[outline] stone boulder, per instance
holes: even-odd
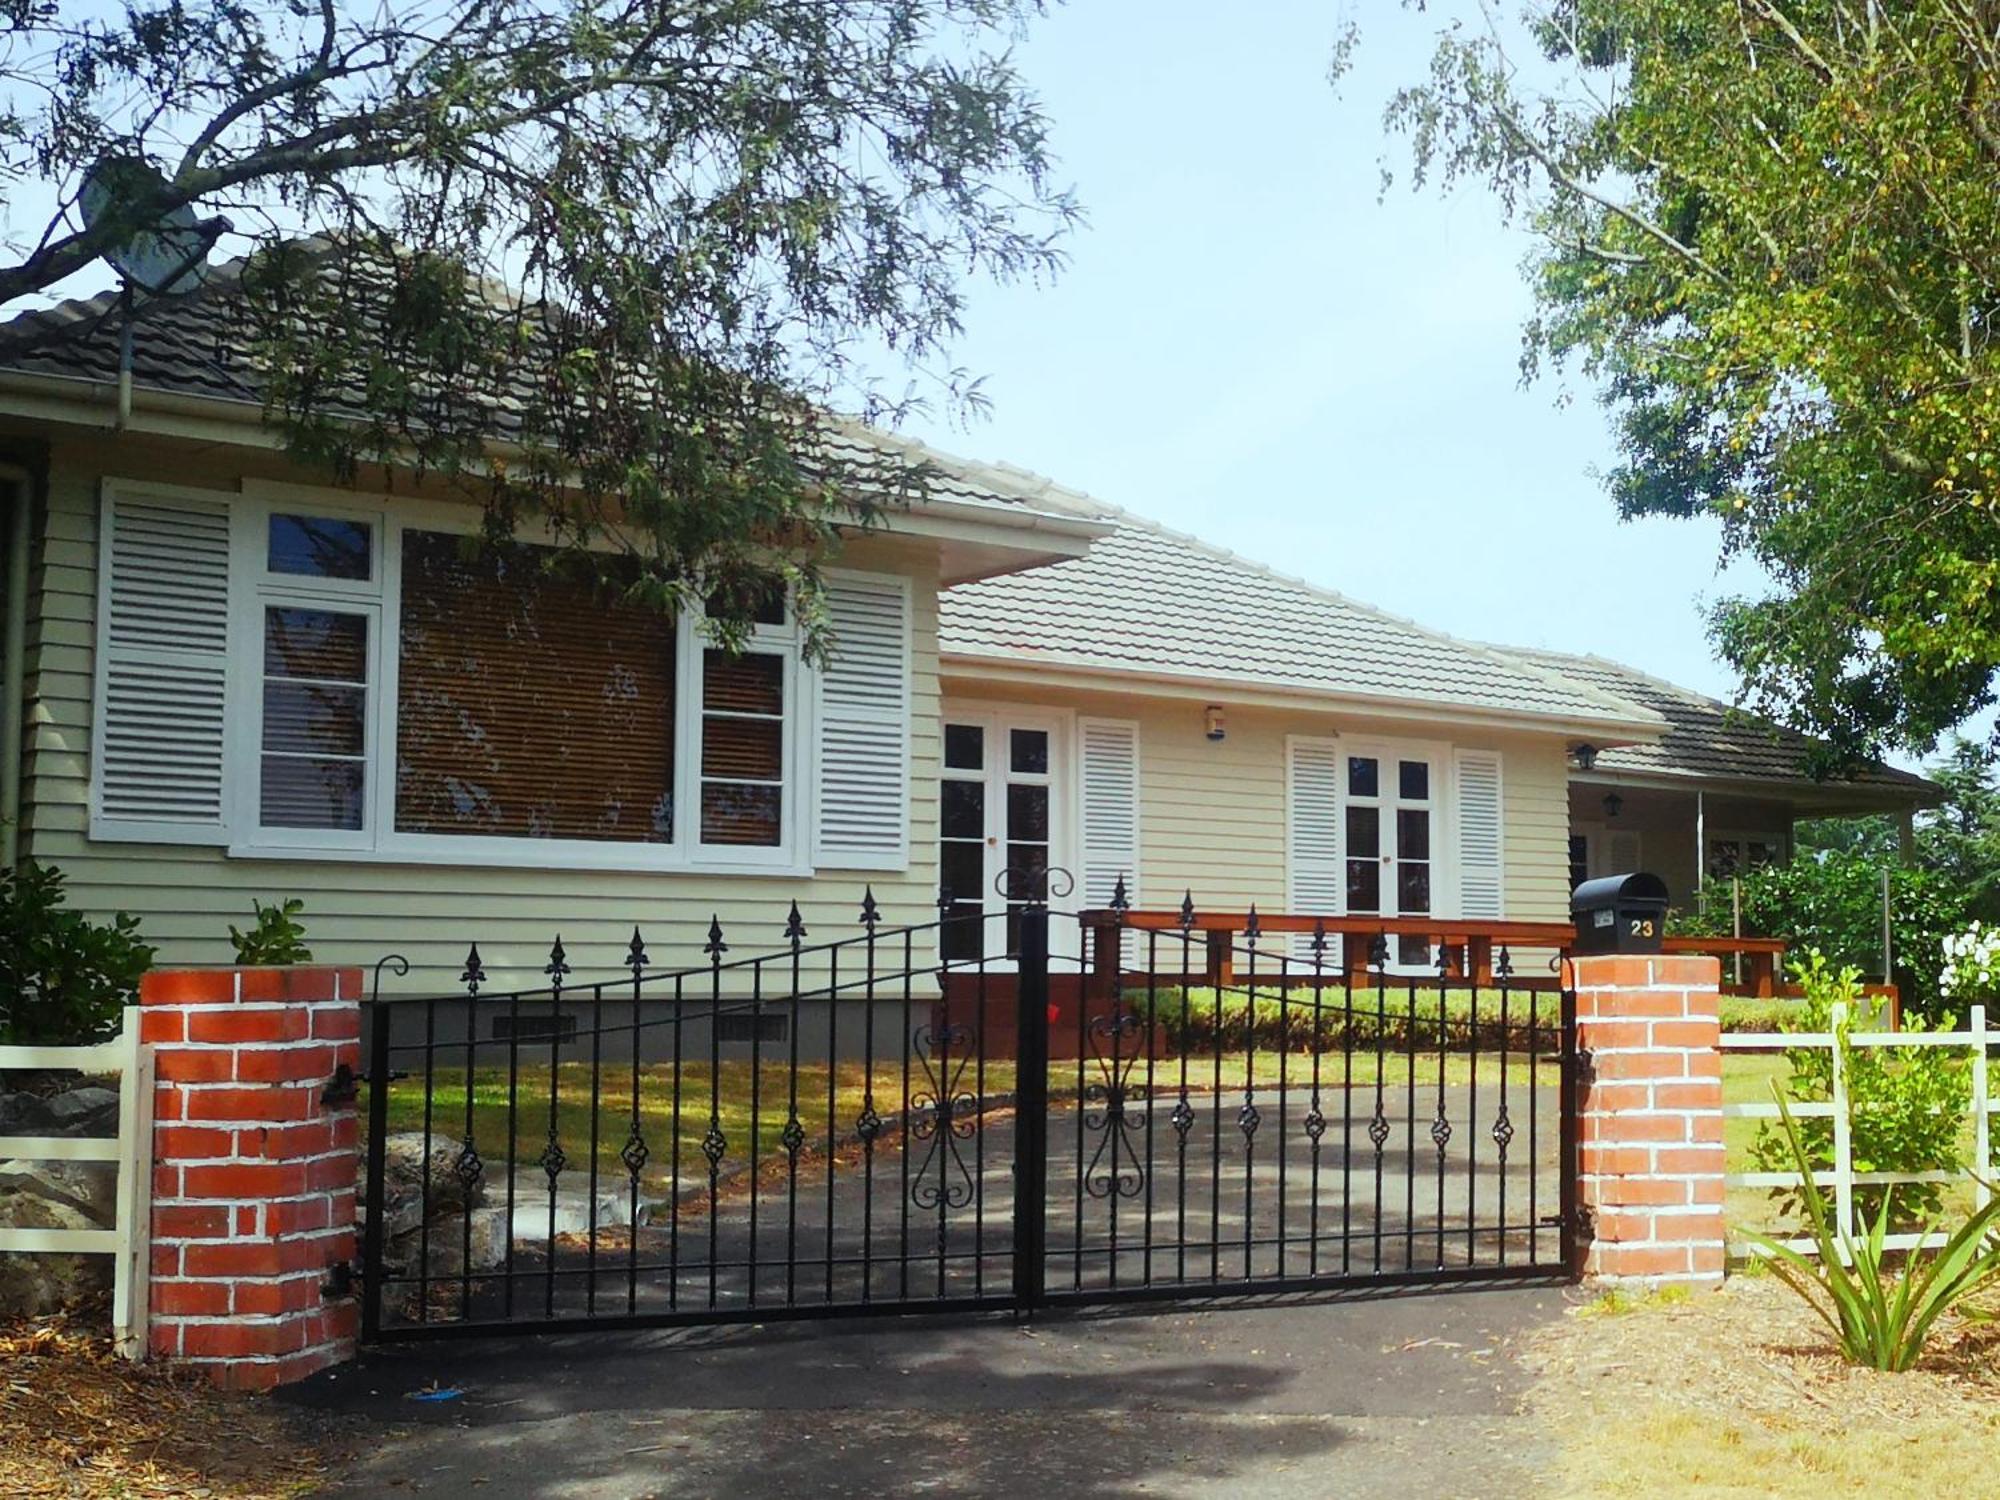
[[[114,1272],[113,1257],[99,1254],[0,1254],[0,1317],[41,1317],[84,1298],[103,1293],[111,1288]],[[12,1184],[20,1180],[12,1177],[0,1184],[0,1225],[18,1228],[86,1230],[106,1227],[89,1211],[42,1189],[25,1190]]]

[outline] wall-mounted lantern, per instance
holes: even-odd
[[[1221,706],[1209,705],[1205,711],[1206,737],[1213,742],[1220,742],[1226,738],[1226,728],[1224,711]]]
[[[1593,768],[1598,755],[1597,747],[1587,742],[1576,744],[1572,752],[1575,763],[1580,770],[1587,772]]]
[[[1616,819],[1621,812],[1624,800],[1619,793],[1613,791],[1607,793],[1603,799],[1603,807],[1607,819]]]

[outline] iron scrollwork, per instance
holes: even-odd
[[[920,1210],[961,1209],[972,1203],[977,1186],[959,1144],[972,1138],[978,1129],[979,1100],[963,1085],[972,1056],[970,1027],[940,1023],[919,1025],[912,1037],[912,1048],[924,1071],[924,1080],[910,1099],[909,1135],[927,1145],[910,1190],[911,1200]]]
[[[1132,1143],[1131,1136],[1143,1134],[1149,1119],[1149,1110],[1131,1111],[1131,1103],[1150,1104],[1146,1086],[1133,1084],[1130,1076],[1139,1056],[1136,1043],[1143,1026],[1139,1014],[1120,1007],[1092,1019],[1088,1027],[1091,1049],[1102,1078],[1087,1085],[1083,1097],[1085,1129],[1099,1137],[1084,1174],[1083,1189],[1093,1199],[1137,1197],[1144,1189],[1143,1155]],[[1135,1043],[1129,1055],[1124,1044]]]

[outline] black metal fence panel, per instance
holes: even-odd
[[[559,941],[536,988],[493,992],[474,947],[457,996],[379,1000],[369,1015],[364,1336],[377,1340],[484,1331],[697,1323],[1256,1291],[1352,1283],[1560,1273],[1566,1264],[1572,1000],[1552,982],[1522,983],[1502,958],[1490,981],[1459,978],[1442,946],[1429,972],[1390,964],[1384,943],[1364,970],[1258,935],[1254,913],[1223,964],[1201,933],[1118,930],[1119,912],[1060,914],[1037,902],[941,907],[937,923],[888,928],[866,898],[853,936],[813,943],[794,911],[778,946],[741,958],[713,925],[702,969],[655,972],[635,931],[624,981],[579,983]]]

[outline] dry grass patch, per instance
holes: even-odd
[[[2000,1488],[2000,1325],[1951,1317],[1941,1325],[1930,1352],[1915,1371],[1892,1375],[1851,1367],[1840,1358],[1826,1330],[1794,1296],[1769,1276],[1740,1276],[1716,1293],[1626,1298],[1608,1310],[1587,1303],[1563,1325],[1536,1336],[1526,1356],[1537,1377],[1529,1408],[1557,1439],[1560,1495],[1661,1494],[1702,1497],[1819,1497],[1832,1493],[1865,1493],[1874,1498],[1988,1494]]]
[[[300,1442],[286,1417],[260,1398],[219,1394],[198,1377],[154,1365],[134,1366],[113,1354],[100,1314],[0,1325],[0,1495],[19,1500],[114,1496],[124,1500],[176,1500],[196,1496],[222,1500],[277,1500],[304,1495],[317,1488],[326,1471],[322,1454]]]

